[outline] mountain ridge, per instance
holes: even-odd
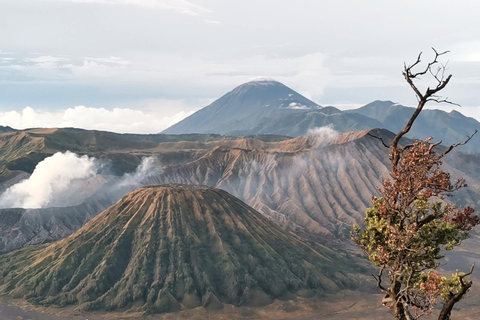
[[[159,174],[148,178],[143,184],[161,184],[168,183],[201,184],[226,190],[284,228],[312,238],[330,241],[347,237],[352,224],[362,222],[363,210],[371,204],[371,198],[388,173],[388,149],[383,146],[378,137],[388,143],[394,134],[386,129],[368,129],[363,131],[344,133],[325,132],[276,141],[268,141],[252,138],[222,139],[211,141],[205,136],[196,141],[159,142],[155,148],[122,151],[113,149],[112,162],[130,158],[139,161],[140,156],[155,156],[162,160],[162,167]],[[56,240],[75,231],[83,225],[86,216],[92,218],[132,189],[119,193],[117,189],[110,190],[118,177],[105,176],[107,183],[99,189],[91,190],[94,194],[79,206],[54,209],[36,209],[32,215],[29,210],[22,210],[18,219],[13,224],[8,216],[12,209],[0,209],[0,222],[4,220],[9,227],[0,230],[0,251],[9,251],[27,244]],[[478,157],[454,151],[445,162],[454,178],[461,177],[467,178],[469,188],[461,190],[454,198],[461,204],[480,204],[480,170],[478,166]],[[0,190],[29,176],[26,172],[19,171],[15,177],[0,183]],[[93,149],[88,156],[99,156]],[[68,219],[57,219],[63,212]],[[85,214],[77,214],[81,207]],[[100,134],[97,139],[105,139]],[[33,158],[32,167],[36,164]]]
[[[422,139],[432,136],[438,140],[442,140],[443,144],[448,145],[463,141],[476,130],[480,130],[480,124],[476,119],[466,116],[455,110],[448,112],[438,109],[424,109],[420,114],[416,120],[407,136]],[[382,123],[383,127],[391,131],[396,132],[400,131],[414,112],[415,108],[405,106],[388,100],[384,101],[377,100],[357,109],[347,110],[344,112],[359,114],[375,119]],[[463,147],[463,152],[480,152],[480,144],[473,141]]]
[[[395,132],[402,130],[401,124],[406,123],[415,110],[390,101],[376,100],[362,107],[343,111],[334,107],[322,107],[310,100],[306,101],[304,97],[277,81],[266,80],[241,84],[209,105],[161,132],[174,134],[189,133],[212,133],[233,135],[275,134],[294,137],[308,134],[310,130],[318,127],[331,126],[337,131],[343,132],[377,128],[383,128]],[[458,111],[447,112],[434,109],[424,109],[406,137],[421,139],[432,136],[446,144],[452,144],[464,140],[476,130],[480,130],[480,124],[476,119],[464,116]],[[465,146],[464,151],[472,153],[480,152],[480,144],[471,143]],[[291,105],[304,107],[287,108]]]

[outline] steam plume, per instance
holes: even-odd
[[[328,126],[318,127],[312,128],[308,130],[307,135],[311,136],[315,136],[315,147],[324,146],[333,142],[338,138],[339,134],[336,130],[334,130],[332,125],[326,125]]]
[[[87,156],[79,156],[74,153],[68,151],[64,153],[58,152],[38,163],[30,177],[14,185],[5,191],[0,197],[0,207],[42,208],[47,206],[57,195],[62,193],[68,189],[73,180],[78,179],[86,179],[92,177],[96,174],[99,167],[95,159]]]
[[[0,208],[11,208],[15,207],[26,208],[44,208],[54,206],[64,207],[78,204],[96,190],[91,190],[80,195],[78,190],[89,188],[98,189],[105,181],[98,173],[101,167],[100,161],[92,157],[81,156],[68,151],[64,153],[57,153],[38,163],[30,177],[14,185],[5,191],[0,197]],[[160,165],[156,157],[144,157],[134,173],[128,173],[106,185],[102,192],[115,194],[120,196],[146,183],[149,177],[159,173]]]
[[[134,173],[127,173],[123,175],[123,176],[117,184],[116,187],[121,188],[130,186],[135,187],[140,186],[145,183],[145,180],[154,175],[159,174],[159,169],[160,165],[158,159],[154,157],[143,157],[141,163],[136,169]]]

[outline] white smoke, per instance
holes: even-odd
[[[334,125],[330,124],[329,125],[321,127],[317,127],[311,128],[308,130],[307,135],[311,135],[320,136],[326,139],[328,139],[332,140],[338,137],[339,133],[335,130],[334,131],[333,126]]]
[[[141,163],[136,169],[134,173],[125,173],[116,186],[120,188],[132,186],[132,187],[136,187],[141,185],[145,183],[148,178],[160,173],[160,165],[159,160],[155,157],[143,157]]]
[[[44,208],[54,206],[64,207],[78,204],[97,191],[106,182],[99,172],[102,166],[98,160],[93,157],[81,156],[68,151],[64,153],[59,152],[38,163],[30,177],[8,188],[0,197],[0,208]],[[160,163],[156,157],[144,157],[134,173],[125,173],[122,177],[113,180],[107,189],[113,192],[127,192],[146,183],[149,177],[159,173]]]
[[[330,125],[319,127],[312,128],[308,130],[307,135],[311,136],[315,136],[315,147],[323,146],[327,144],[329,144],[333,142],[339,137],[339,133],[335,130],[333,129],[333,125],[330,124]]]
[[[12,207],[31,208],[38,208],[47,207],[56,196],[65,192],[74,180],[79,179],[87,179],[96,175],[99,168],[96,159],[86,156],[79,156],[76,154],[68,151],[64,153],[59,152],[49,157],[38,163],[30,177],[8,188],[0,197],[0,208]]]

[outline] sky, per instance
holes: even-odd
[[[453,75],[451,82],[443,92],[449,99],[463,106],[457,110],[480,121],[480,1],[414,0],[395,1],[375,0],[240,0],[0,0],[0,125],[8,125],[16,128],[69,126],[120,132],[153,133],[159,132],[223,95],[238,85],[258,76],[274,78],[321,105],[333,105],[342,109],[360,106],[375,100],[389,100],[409,106],[415,106],[415,96],[402,77],[403,64],[414,62],[419,52],[424,52],[424,62],[432,57],[431,46],[440,51],[450,51],[443,61]],[[434,84],[426,76],[420,84],[424,87]],[[447,105],[431,105],[447,111],[454,107]]]

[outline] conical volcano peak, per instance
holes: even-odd
[[[253,84],[257,83],[262,84],[283,84],[273,78],[267,77],[259,76],[251,79],[247,82],[244,84]]]
[[[164,131],[163,133],[175,134],[180,133],[212,133],[227,134],[246,133],[257,125],[261,119],[267,120],[301,112],[306,112],[320,109],[319,105],[285,85],[275,80],[261,77],[263,78],[255,78],[248,82],[241,84],[212,103]]]
[[[288,96],[288,94],[296,95],[301,96],[299,94],[284,84],[272,78],[264,77],[255,77],[246,82],[239,85],[233,89],[230,93],[237,94],[244,94],[249,91],[245,91],[249,89],[256,90],[261,90],[262,94],[273,95],[268,99],[272,99],[272,97],[284,98],[284,95]],[[257,96],[256,99],[265,99],[261,96]]]
[[[237,198],[222,190],[201,186],[165,185],[144,187],[130,193],[68,238],[48,246],[24,248],[0,257],[0,271],[4,276],[0,286],[0,292],[15,297],[28,297],[33,302],[58,306],[77,304],[88,310],[102,310],[127,309],[158,313],[202,306],[208,309],[220,308],[225,304],[258,306],[270,303],[274,299],[314,293],[335,291],[347,284],[346,262],[337,254],[325,247],[310,244],[301,238],[283,230]]]

